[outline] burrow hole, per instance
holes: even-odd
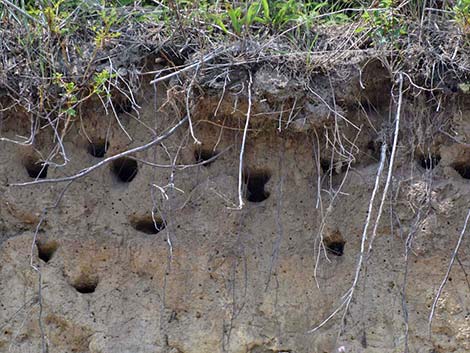
[[[36,242],[36,246],[38,250],[38,258],[47,263],[51,260],[54,254],[58,248],[58,243],[56,240],[46,241],[39,240]]]
[[[256,344],[256,345],[249,349],[248,353],[274,353],[278,351],[267,347],[266,345]],[[288,353],[293,352],[289,349],[284,349],[280,351]]]
[[[320,165],[322,170],[324,174],[328,174],[331,172],[332,175],[337,175],[340,173],[345,173],[348,167],[348,163],[343,163],[339,161],[333,161],[333,165],[331,162],[331,159],[321,159],[320,161]]]
[[[346,241],[343,238],[340,232],[339,231],[335,231],[332,235],[329,236],[324,239],[324,243],[325,247],[328,252],[329,253],[336,256],[342,256],[344,253],[344,249]]]
[[[133,109],[133,103],[128,99],[124,99],[124,100],[115,105],[115,110],[117,114],[128,113],[130,113]]]
[[[439,163],[442,157],[438,154],[419,154],[418,157],[418,162],[421,167],[428,170],[430,169],[434,169]]]
[[[103,158],[109,148],[109,142],[105,140],[96,140],[98,141],[91,142],[89,143],[88,148],[88,153],[93,156],[99,158]]]
[[[331,161],[326,159],[321,159],[320,161],[320,165],[323,172],[324,173],[330,172],[329,171],[331,167]]]
[[[269,171],[265,170],[247,170],[243,176],[246,186],[246,199],[250,202],[258,203],[266,200],[270,196],[270,192],[266,191],[265,188],[266,183],[270,180],[271,175]]]
[[[470,162],[460,162],[454,164],[453,167],[462,177],[466,179],[470,179]]]
[[[72,284],[72,285],[79,293],[86,294],[94,293],[98,285],[98,277],[87,273],[82,273]]]
[[[115,176],[122,182],[129,182],[133,180],[137,174],[138,170],[138,166],[137,162],[133,159],[126,157],[122,157],[115,160],[112,165],[112,170]]]
[[[27,172],[30,177],[35,179],[39,178],[42,179],[47,177],[48,168],[48,164],[45,163],[34,159],[33,158],[29,158],[24,162],[24,166]]]
[[[147,234],[157,234],[165,228],[165,224],[163,220],[159,217],[155,217],[155,222],[151,215],[135,217],[131,217],[131,224],[134,229],[140,232]]]
[[[374,140],[370,140],[367,144],[367,148],[369,156],[376,160],[380,160],[381,156],[381,143],[378,141]]]
[[[217,155],[217,152],[211,149],[207,148],[197,148],[194,152],[194,156],[196,163],[203,163],[203,165],[207,167],[208,166],[214,162],[209,160]]]

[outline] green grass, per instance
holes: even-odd
[[[273,56],[289,55],[292,51],[306,53],[304,64],[307,68],[315,66],[315,52],[319,38],[319,27],[323,34],[350,24],[354,27],[354,33],[349,35],[366,36],[369,40],[368,47],[375,48],[379,47],[400,49],[402,45],[408,45],[410,25],[415,27],[425,21],[431,12],[423,13],[423,0],[381,0],[375,1],[357,0],[309,1],[283,0],[230,1],[213,0],[143,0],[139,1],[125,0],[0,0],[0,15],[2,22],[0,37],[8,39],[10,44],[25,57],[23,62],[28,62],[27,69],[37,75],[40,82],[36,87],[41,97],[48,97],[51,91],[56,91],[63,102],[61,109],[69,115],[75,114],[75,106],[91,95],[105,96],[111,94],[103,87],[108,87],[110,82],[116,79],[115,73],[98,68],[95,61],[106,55],[107,51],[122,40],[130,42],[138,40],[147,28],[158,28],[158,34],[166,41],[180,44],[188,41],[187,35],[203,51],[207,48],[248,40],[262,42],[279,36],[287,46],[272,51]],[[432,14],[456,24],[465,33],[470,33],[470,0],[457,0],[449,3],[447,8],[436,9]],[[81,62],[77,75],[71,75],[72,68],[68,60],[69,55]],[[135,38],[129,37],[129,28],[135,28]],[[431,0],[427,6],[433,6]]]
[[[167,23],[177,20],[180,25],[194,26],[194,21],[203,22],[214,29],[240,36],[245,36],[260,30],[281,31],[300,24],[306,31],[316,24],[328,24],[332,25],[356,20],[362,16],[380,31],[383,38],[396,29],[396,14],[392,10],[399,10],[403,16],[414,16],[418,21],[422,10],[422,0],[405,1],[387,0],[374,1],[360,0],[307,1],[287,0],[228,1],[202,0],[164,0],[160,1],[144,0],[139,1],[125,0],[89,0],[85,1],[73,0],[7,0],[0,3],[0,14],[12,16],[18,19],[27,14],[46,24],[51,32],[72,32],[75,28],[73,24],[66,21],[73,16],[89,17],[98,16],[104,19],[111,9],[126,10],[131,14],[135,21],[161,21]],[[470,25],[470,0],[456,0],[453,7],[449,4],[449,8],[456,20],[465,28]],[[12,1],[23,13],[5,4]],[[373,5],[376,10],[368,10]]]

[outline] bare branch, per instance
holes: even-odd
[[[227,50],[221,50],[219,49],[207,55],[200,60],[183,68],[183,69],[176,71],[164,76],[155,79],[151,81],[150,80],[150,84],[154,84],[161,81],[165,80],[182,73],[190,70],[193,68],[198,66],[205,62],[209,61],[226,51]]]
[[[247,134],[250,118],[252,103],[252,94],[251,90],[252,82],[252,76],[251,71],[249,71],[248,94],[248,107],[246,117],[245,127],[244,129],[241,148],[239,160],[239,171],[238,190],[239,202],[238,209],[242,209],[244,204],[243,200],[242,191],[242,182],[243,162],[243,158],[245,147]]]
[[[139,158],[133,157],[128,157],[147,165],[159,168],[166,168],[168,169],[173,168],[176,170],[182,170],[186,169],[205,165],[209,164],[217,159],[222,155],[224,154],[232,148],[233,148],[233,144],[222,151],[218,153],[210,158],[199,163],[185,165],[185,164],[178,165],[168,164],[160,164],[147,161]]]
[[[54,183],[64,182],[69,181],[73,181],[87,175],[93,171],[99,168],[108,163],[120,158],[128,155],[146,150],[160,143],[169,137],[180,127],[188,120],[187,116],[179,122],[164,134],[144,145],[139,146],[107,158],[96,164],[82,170],[76,174],[67,177],[52,179],[46,179],[31,181],[33,182],[18,183],[10,184],[13,186],[24,186],[37,184]]]
[[[387,196],[393,173],[393,168],[396,152],[397,147],[399,130],[400,126],[400,120],[402,104],[402,98],[403,80],[403,76],[400,72],[399,77],[399,94],[397,106],[396,117],[395,122],[394,141],[393,139],[392,149],[386,182],[382,195],[382,197],[377,216],[368,248],[368,257],[372,249],[373,243],[377,235],[377,231],[385,202]]]
[[[467,213],[463,227],[456,245],[451,257],[446,273],[439,287],[436,295],[434,299],[429,317],[428,324],[429,336],[433,332],[431,331],[432,327],[432,322],[437,304],[446,283],[450,274],[453,264],[455,260],[463,239],[467,226],[468,222],[470,218],[470,208]]]

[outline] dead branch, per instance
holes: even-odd
[[[177,170],[182,170],[195,167],[206,165],[211,163],[227,152],[234,147],[231,145],[226,148],[220,152],[208,159],[198,163],[185,165],[185,164],[174,165],[172,164],[160,164],[151,162],[135,157],[128,157],[130,158],[140,162],[146,165],[152,166],[153,167],[170,169],[173,168]]]
[[[456,258],[464,236],[470,216],[470,208],[467,213],[463,227],[456,245],[450,259],[448,267],[445,275],[439,287],[433,302],[431,310],[428,321],[428,327],[429,335],[433,334],[431,330],[432,328],[432,322],[437,304],[446,283],[450,274],[453,264]]]
[[[393,169],[397,146],[398,141],[398,137],[400,125],[400,119],[402,106],[403,86],[403,74],[399,73],[399,94],[397,106],[396,116],[395,123],[394,138],[392,146],[392,150],[390,160],[390,164],[388,170],[386,182],[382,195],[382,197],[376,219],[371,238],[369,242],[368,251],[368,257],[372,250],[373,243],[377,235],[377,231],[385,202],[387,196],[393,173]]]
[[[32,182],[18,183],[10,184],[13,186],[24,186],[38,184],[53,183],[57,183],[70,181],[74,181],[89,174],[95,170],[115,160],[128,155],[146,150],[160,143],[169,137],[180,127],[188,120],[188,117],[186,116],[174,126],[165,133],[155,139],[144,145],[139,146],[107,158],[98,163],[91,166],[82,170],[76,174],[67,177],[51,179],[45,179],[32,181]]]
[[[251,71],[248,71],[249,75],[248,90],[248,107],[246,115],[246,119],[245,126],[243,134],[242,142],[239,159],[239,164],[238,187],[238,196],[239,200],[238,209],[242,209],[244,204],[243,199],[242,191],[243,181],[242,172],[243,174],[243,157],[245,149],[246,139],[247,135],[247,131],[249,126],[250,117],[252,105],[252,94],[251,90],[252,82],[252,76]]]

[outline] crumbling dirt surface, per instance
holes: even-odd
[[[397,82],[381,72],[382,65],[377,66],[359,80],[358,72],[348,77],[317,75],[316,94],[305,93],[299,83],[264,66],[252,75],[251,87],[236,85],[249,79],[246,72],[239,72],[226,89],[211,88],[196,98],[190,115],[194,136],[202,144],[195,144],[187,122],[166,140],[144,151],[114,160],[71,183],[46,181],[73,175],[107,158],[153,140],[180,121],[188,113],[167,99],[174,93],[178,82],[171,80],[153,87],[143,83],[136,97],[139,107],[121,107],[116,117],[97,100],[83,105],[63,140],[66,156],[58,154],[52,162],[48,157],[58,145],[52,128],[40,129],[32,146],[0,141],[0,352],[39,352],[46,347],[50,353],[199,353],[218,352],[249,353],[402,352],[466,352],[470,351],[470,238],[465,232],[457,256],[453,256],[470,204],[470,99],[459,91],[440,103],[439,111],[425,96],[404,95],[393,168],[380,222],[375,224],[390,165],[399,93]],[[1,136],[14,140],[30,134],[30,119],[22,112],[3,111],[0,116]],[[384,168],[370,216],[368,212],[380,164]],[[359,275],[347,311],[343,300],[351,290],[357,270]],[[245,129],[247,133],[240,179],[239,160]],[[244,207],[239,209],[238,182],[242,182]],[[385,158],[381,164],[381,144],[386,143]],[[446,284],[438,298],[438,289],[444,279]],[[454,265],[445,277],[451,258]],[[36,180],[43,183],[15,185]],[[364,226],[371,219],[364,239]]]

